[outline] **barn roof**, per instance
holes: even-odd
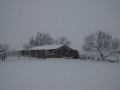
[[[55,45],[43,46],[36,46],[28,50],[46,50],[57,49],[61,47],[62,46],[63,46],[63,44],[61,45]]]

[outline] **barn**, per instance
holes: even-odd
[[[78,51],[71,48],[65,45],[50,45],[48,46],[36,46],[32,48],[24,50],[21,51],[21,55],[28,55],[26,56],[30,55],[31,57],[44,58],[71,58],[75,59],[79,58]]]

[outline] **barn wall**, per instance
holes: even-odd
[[[79,58],[79,55],[77,50],[74,50],[65,45],[57,49],[57,57],[60,58],[67,57],[71,57],[76,59]],[[69,48],[69,51],[66,52],[66,50],[68,50]]]
[[[45,50],[31,50],[31,56],[33,57],[42,58],[46,58],[46,55]]]
[[[65,45],[63,45],[63,46],[57,49],[47,50],[48,51],[44,50],[31,50],[31,53],[30,53],[32,57],[43,58],[60,58],[67,57],[71,57],[76,59],[79,58],[78,51],[76,50],[74,50]],[[29,55],[29,51],[26,51],[22,50],[22,55]],[[47,53],[45,52],[51,52],[49,51],[55,52],[53,54]]]

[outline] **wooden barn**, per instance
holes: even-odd
[[[46,58],[71,58],[75,59],[79,58],[78,51],[71,48],[65,45],[50,45],[48,46],[36,46],[28,50],[23,50],[21,51],[21,55],[28,55],[26,56],[30,55],[31,57]]]

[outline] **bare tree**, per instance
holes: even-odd
[[[70,46],[72,42],[65,37],[63,36],[61,37],[57,40],[56,38],[55,43],[57,44],[64,44],[68,46]]]
[[[91,33],[90,35],[85,37],[84,42],[82,48],[83,50],[88,52],[88,51],[92,52],[96,52],[101,58],[103,60],[107,57],[114,54],[119,50],[120,50],[120,42],[119,38],[114,38],[111,36],[113,35],[105,32],[100,31],[96,31],[96,33]]]
[[[32,47],[37,46],[49,45],[58,44],[56,45],[64,44],[68,46],[70,46],[72,42],[69,40],[68,41],[66,37],[61,37],[58,39],[54,40],[49,33],[45,33],[37,32],[37,33],[36,37],[31,36],[33,37],[29,37],[29,41],[28,42],[23,44],[23,47],[24,49],[28,49]]]
[[[59,40],[57,39],[53,42],[57,45],[59,45]]]
[[[42,42],[43,40],[43,45],[52,45],[54,43],[54,39],[49,35],[51,34],[45,33],[43,36]]]
[[[42,40],[43,38],[43,34],[44,33],[38,32],[36,37],[35,40],[35,46],[43,46]]]
[[[28,49],[31,48],[30,45],[30,43],[24,43],[23,46],[24,49]]]
[[[33,36],[31,37],[29,37],[29,44],[30,48],[34,46],[35,46],[35,40]]]
[[[39,46],[48,45],[52,45],[54,41],[54,39],[49,35],[51,34],[45,33],[44,34],[42,33],[38,32],[36,37],[34,41],[35,41],[35,46]]]
[[[10,49],[10,45],[6,44],[2,44],[0,45],[0,49],[2,49],[4,51],[6,51]]]
[[[36,37],[31,36],[33,37],[29,37],[29,42],[28,43],[24,43],[23,46],[24,49],[28,49],[35,46],[39,46],[48,45],[52,45],[54,43],[54,39],[49,35],[51,34],[46,33],[42,34],[44,33],[38,32],[37,33]]]

